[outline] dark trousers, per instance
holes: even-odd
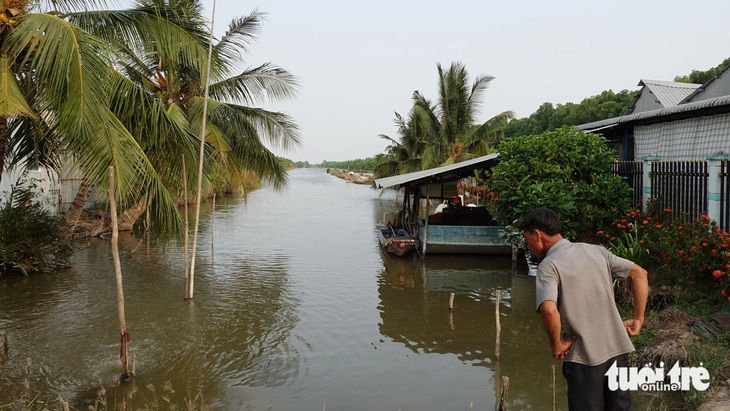
[[[630,392],[618,390],[614,391],[609,390],[605,374],[616,360],[619,367],[628,367],[628,360],[626,355],[621,355],[595,367],[571,362],[563,362],[563,374],[567,381],[569,410],[574,411],[631,411],[631,401]]]

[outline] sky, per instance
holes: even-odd
[[[478,122],[482,122],[502,112],[512,110],[518,119],[530,116],[546,101],[555,104],[576,103],[605,91],[637,90],[640,79],[672,81],[675,76],[714,67],[730,56],[730,0],[621,0],[603,1],[579,0],[532,1],[447,0],[217,0],[213,16],[213,0],[202,0],[207,18],[214,18],[216,37],[221,37],[234,17],[248,15],[255,10],[267,14],[261,32],[241,63],[241,69],[272,62],[299,78],[299,96],[288,102],[262,102],[260,107],[289,114],[299,126],[303,145],[293,152],[271,148],[278,156],[314,164],[371,157],[384,152],[389,143],[378,136],[384,134],[397,139],[395,111],[406,117],[412,105],[412,93],[417,90],[430,100],[437,101],[437,63],[446,69],[454,62],[464,63],[471,80],[482,75],[494,77],[484,95]]]

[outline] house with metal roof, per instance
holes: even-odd
[[[638,85],[642,88],[639,94],[632,103],[629,108],[623,115],[631,114],[635,112],[643,112],[676,106],[701,86],[700,84],[673,82],[641,79]]]
[[[641,92],[623,116],[608,119],[580,125],[577,127],[585,131],[604,135],[617,150],[621,160],[637,160],[649,156],[658,157],[664,160],[705,160],[708,156],[720,153],[730,153],[730,65],[703,85],[645,80],[640,80]]]

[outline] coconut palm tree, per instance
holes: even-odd
[[[482,123],[476,121],[483,94],[493,77],[479,76],[469,88],[468,74],[463,64],[454,62],[449,69],[443,71],[441,64],[437,65],[439,77],[439,100],[435,105],[417,90],[412,96],[413,106],[406,121],[396,112],[396,122],[399,138],[397,140],[384,135],[379,136],[391,142],[385,154],[379,155],[377,173],[381,177],[426,169],[458,162],[489,154],[490,144],[502,135],[504,127],[514,116],[511,111],[506,111],[495,116]]]
[[[427,142],[433,140],[431,134],[435,128],[431,114],[431,110],[424,110],[420,107],[414,105],[405,120],[397,111],[395,121],[399,138],[397,140],[381,133],[380,137],[390,142],[386,149],[386,153],[376,156],[377,163],[375,174],[380,177],[402,174],[422,170],[423,155]]]
[[[264,15],[255,11],[248,16],[234,19],[223,37],[214,45],[206,125],[206,180],[223,179],[241,187],[244,171],[270,177],[277,187],[285,186],[287,179],[285,168],[265,144],[288,149],[299,145],[298,128],[292,119],[284,114],[270,111],[254,106],[266,97],[272,100],[287,99],[295,96],[297,82],[288,72],[270,63],[232,74],[262,25]],[[117,66],[124,76],[115,80],[109,106],[137,139],[170,189],[180,184],[180,155],[185,156],[190,167],[197,164],[199,141],[203,120],[205,69],[207,60],[182,59],[161,49],[155,41],[130,42],[126,40],[117,44],[119,50]],[[201,47],[207,47],[208,36],[200,2],[196,0],[157,0],[140,2],[134,9],[124,11],[129,14],[148,14],[156,18],[164,16],[189,33],[189,40]],[[122,31],[101,30],[96,26],[78,19],[77,24],[111,43],[124,38]],[[128,103],[130,94],[144,106],[132,106]],[[139,212],[129,214],[134,220]],[[120,30],[126,26],[118,24]]]
[[[428,141],[423,160],[423,167],[428,168],[462,161],[489,153],[489,144],[499,136],[510,119],[514,118],[514,114],[510,111],[503,112],[482,123],[477,123],[478,110],[481,106],[483,94],[494,77],[479,75],[469,87],[467,70],[461,62],[454,62],[449,69],[445,70],[438,63],[438,103],[434,106],[419,93],[414,93],[414,105],[420,107],[437,120],[434,124],[436,128],[432,134],[434,140]]]
[[[120,205],[131,204],[143,193],[153,193],[151,204],[155,216],[163,229],[179,229],[180,219],[172,199],[152,163],[134,137],[109,107],[109,85],[118,75],[113,66],[117,53],[112,44],[74,24],[69,17],[83,15],[86,10],[103,6],[103,1],[59,0],[30,3],[20,0],[6,1],[0,11],[0,145],[0,162],[10,157],[12,164],[31,164],[20,160],[22,156],[56,166],[64,156],[72,159],[74,166],[90,184],[99,184],[103,190],[108,180],[107,167],[114,166]],[[160,26],[149,20],[142,19],[128,26],[126,37],[139,42],[146,30],[167,39],[169,43],[158,42],[170,53],[192,60],[201,59],[205,54],[196,43],[182,41],[180,29],[170,25]],[[88,24],[94,19],[100,30],[113,27],[113,14],[87,13],[83,20]]]

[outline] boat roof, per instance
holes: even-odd
[[[375,184],[377,188],[385,188],[397,186],[422,185],[437,182],[447,182],[454,181],[473,175],[473,171],[490,168],[497,164],[499,152],[461,162],[448,165],[405,174],[377,179],[375,179]]]

